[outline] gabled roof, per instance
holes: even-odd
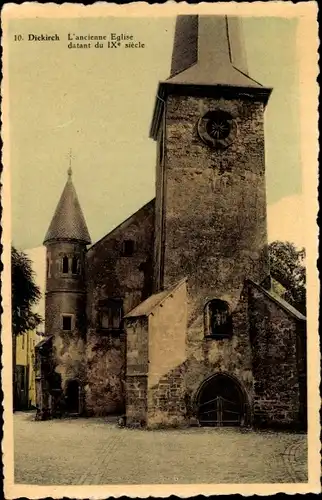
[[[50,225],[44,240],[44,244],[50,241],[69,240],[76,240],[90,245],[91,241],[85,220],[71,177],[71,173],[69,170],[68,178]]]
[[[102,242],[102,241],[113,237],[120,231],[124,230],[134,222],[136,218],[146,211],[147,212],[153,208],[154,210],[155,202],[155,198],[154,198],[148,202],[137,210],[137,211],[132,214],[126,219],[124,220],[114,228],[108,233],[106,234],[92,245],[88,250],[88,252],[89,252]]]
[[[164,301],[184,284],[187,280],[187,278],[184,278],[171,288],[152,295],[145,300],[127,314],[125,318],[148,316],[153,313],[156,307],[161,306]]]
[[[302,321],[306,321],[306,317],[300,312],[286,301],[277,295],[273,294],[258,284],[253,281],[249,279],[247,281],[250,285],[255,287],[267,297],[278,305],[298,320]]]

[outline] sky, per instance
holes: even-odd
[[[32,248],[41,245],[67,178],[70,149],[72,153],[73,179],[93,242],[97,241],[148,201],[154,197],[156,146],[149,133],[157,84],[169,77],[175,18],[109,18],[50,19],[17,19],[9,22],[10,154],[12,205],[12,243],[20,249]],[[300,217],[302,210],[302,180],[299,125],[299,80],[296,47],[297,20],[293,18],[243,18],[242,25],[244,35],[250,76],[264,85],[274,89],[265,112],[266,170],[269,239],[293,240],[299,247],[305,244]],[[129,49],[68,49],[68,33],[101,35],[113,33],[133,35],[135,40],[145,44],[145,48]],[[56,42],[39,42],[27,41],[29,33],[58,33],[60,40]],[[24,40],[14,42],[14,34],[22,34]]]

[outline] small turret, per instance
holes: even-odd
[[[86,330],[86,293],[85,270],[86,247],[91,241],[83,213],[72,180],[72,171],[69,167],[67,181],[44,240],[47,251],[47,268],[45,309],[45,335],[53,337],[55,373],[61,377],[61,387],[67,399],[72,387],[73,397],[76,402],[75,408],[67,410],[76,413],[81,413],[85,372],[84,354]]]
[[[72,171],[69,167],[67,181],[44,240],[44,244],[47,249],[46,311],[46,325],[45,330],[47,335],[56,335],[62,332],[73,331],[83,332],[85,327],[84,322],[86,289],[85,284],[85,261],[86,247],[91,241],[85,220],[72,180]]]
[[[86,245],[91,243],[91,241],[82,210],[72,180],[72,171],[70,166],[68,172],[68,179],[47,232],[44,240],[44,244],[54,241],[76,241],[84,243]]]

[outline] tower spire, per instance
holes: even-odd
[[[67,171],[68,176],[68,180],[71,180],[72,176],[72,171],[71,162],[73,157],[72,155],[72,151],[70,148],[69,153],[69,167]]]
[[[178,15],[176,23],[170,75],[168,79],[159,83],[152,122],[150,132],[150,136],[156,140],[163,111],[163,104],[169,95],[211,96],[218,95],[230,97],[240,95],[253,95],[266,105],[272,89],[265,87],[249,76],[240,19],[236,17],[226,16],[192,15]]]
[[[50,225],[45,237],[44,243],[55,240],[71,240],[83,242],[90,245],[91,241],[86,223],[77,195],[75,188],[72,181],[72,173],[71,162],[73,157],[70,149],[68,156],[69,162],[69,167],[67,171],[68,178]]]
[[[197,84],[202,85],[228,85],[240,87],[262,87],[261,84],[252,79],[248,73],[246,55],[240,22],[237,17],[223,16],[217,16],[179,15],[176,24],[170,78],[166,81],[173,83]]]

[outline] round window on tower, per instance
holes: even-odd
[[[237,132],[237,126],[235,121],[229,113],[221,110],[211,111],[205,114],[198,122],[198,133],[201,139],[208,145],[214,148],[223,149],[229,146],[235,139]]]

